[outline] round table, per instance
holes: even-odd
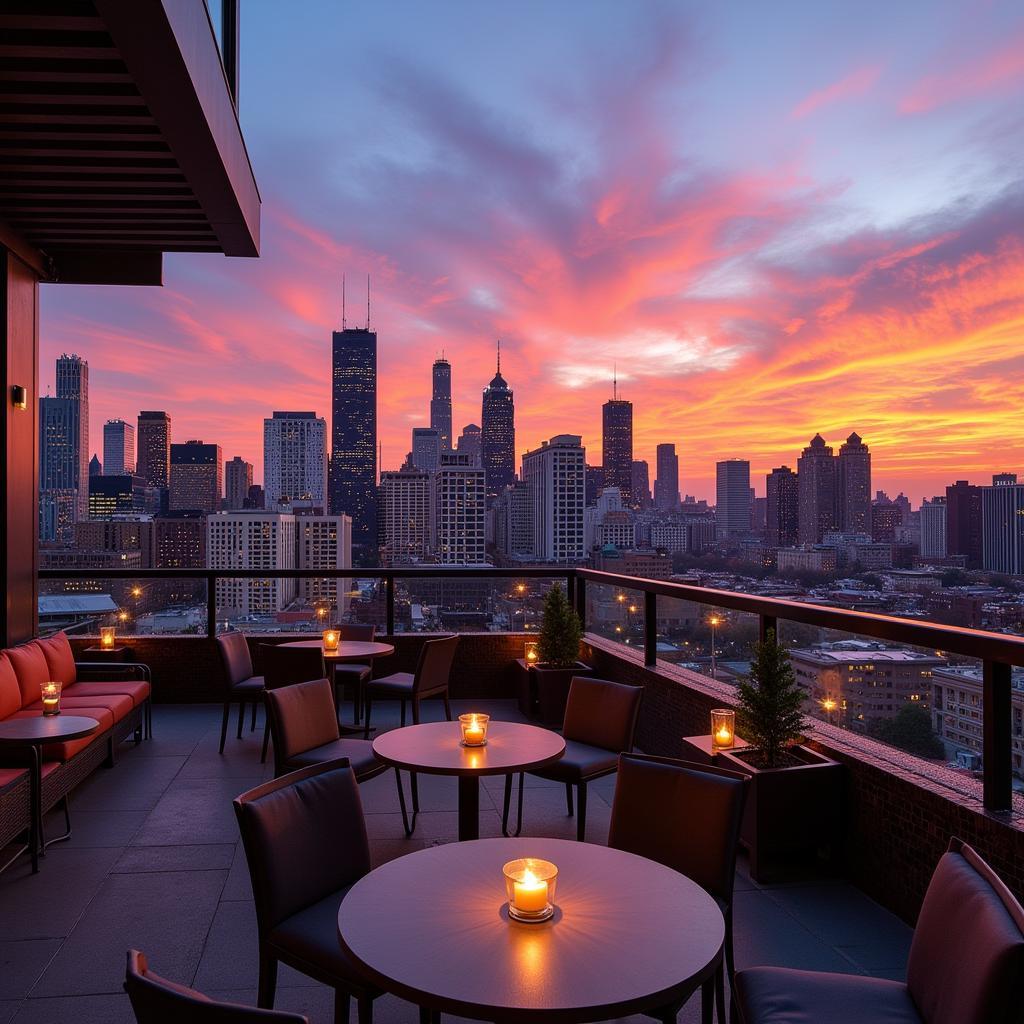
[[[322,639],[287,642],[281,647],[320,648],[326,663],[330,667],[340,664],[365,662],[395,653],[394,645],[373,641],[341,640],[337,651],[328,651],[324,649]],[[361,718],[361,709],[363,701],[362,685],[359,684],[353,703],[353,722],[357,725]]]
[[[393,730],[382,734],[373,741],[373,751],[379,759],[390,765],[416,773],[458,776],[459,807],[458,830],[459,840],[474,840],[479,838],[479,778],[485,775],[502,775],[533,769],[558,760],[565,751],[565,742],[560,735],[538,726],[490,720],[486,746],[468,747],[462,745],[460,724],[456,721],[420,724]]]
[[[576,1022],[603,1020],[677,1005],[703,985],[706,1021],[713,1006],[714,975],[723,954],[724,918],[713,898],[688,877],[646,858],[592,844],[564,840],[534,839],[490,839],[428,848],[387,862],[358,881],[343,899],[338,912],[338,939],[375,985],[428,1009],[489,1021],[534,1020]],[[508,919],[502,864],[525,855],[547,859],[559,867],[554,918],[538,925]]]
[[[41,748],[44,744],[74,740],[90,735],[99,728],[99,722],[90,717],[61,714],[50,716],[37,716],[6,720],[0,723],[0,747],[27,747],[30,753],[30,833],[29,842],[33,873],[38,872],[38,856],[44,852],[42,817],[42,763]]]

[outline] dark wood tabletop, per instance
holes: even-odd
[[[462,745],[459,721],[427,723],[391,730],[376,737],[373,742],[374,753],[382,760],[396,767],[427,774],[482,776],[529,770],[555,761],[564,754],[565,742],[559,734],[539,727],[490,719],[486,746],[467,747]]]
[[[99,723],[91,717],[67,715],[63,714],[10,719],[0,722],[0,742],[5,743],[38,744],[71,740],[89,735],[99,727]]]
[[[635,855],[597,845],[564,840],[525,838],[480,840],[428,848],[388,861],[356,883],[342,901],[338,916],[339,941],[376,985],[424,1007],[482,1020],[579,1022],[601,1020],[657,1009],[686,996],[710,977],[721,957],[725,922],[714,900],[695,882],[663,865]],[[524,855],[546,859],[558,865],[554,918],[540,924],[519,923],[508,919],[502,865]]]
[[[359,662],[394,654],[394,649],[393,645],[381,642],[341,640],[337,651],[327,651],[323,649],[322,639],[287,642],[279,646],[293,648],[320,648],[326,661],[343,663],[348,662]]]

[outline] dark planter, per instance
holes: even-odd
[[[551,667],[541,664],[533,666],[529,669],[532,690],[536,695],[537,714],[543,724],[552,728],[562,728],[570,684],[574,676],[588,676],[593,674],[593,669],[581,662],[577,662],[573,667]]]
[[[736,754],[721,751],[716,756],[716,765],[746,774],[751,780],[741,832],[741,841],[748,851],[751,876],[759,882],[771,882],[838,868],[841,844],[842,765],[805,746],[795,746],[789,751],[804,763],[800,765],[773,769],[758,769]]]

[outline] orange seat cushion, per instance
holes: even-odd
[[[67,715],[78,714],[80,709],[105,708],[112,713],[114,722],[120,722],[134,711],[134,705],[129,695],[105,694],[77,695],[75,686],[69,694],[62,694],[61,707]],[[41,700],[25,709],[42,713],[42,708]],[[82,710],[83,714],[88,714],[88,710]]]
[[[27,775],[27,769],[15,768],[0,768],[0,791],[14,783],[21,777]]]
[[[21,695],[21,706],[25,707],[40,699],[41,684],[50,679],[49,668],[43,650],[35,641],[6,649],[6,654],[14,668],[17,677]]]
[[[77,716],[92,718],[99,723],[98,729],[88,736],[78,739],[43,745],[42,750],[43,760],[60,762],[68,760],[95,740],[97,736],[110,729],[114,723],[113,712],[106,707],[76,707],[73,712]],[[16,713],[12,718],[39,717],[39,710],[23,710]]]
[[[144,680],[108,681],[77,681],[70,693],[76,696],[88,696],[93,694],[104,695],[112,695],[117,694],[129,696],[136,708],[151,696],[151,687],[149,682]]]
[[[50,680],[59,681],[66,687],[75,683],[77,675],[74,656],[71,646],[65,633],[61,631],[47,638],[40,638],[36,642],[43,652],[48,666]]]
[[[16,673],[14,667],[5,652],[0,652],[0,719],[6,718],[20,710],[22,703],[21,692]]]

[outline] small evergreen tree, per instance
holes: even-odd
[[[765,641],[757,643],[749,677],[739,684],[738,733],[758,751],[764,768],[775,768],[783,765],[786,748],[800,738],[804,728],[802,706],[805,694],[796,680],[787,652],[777,643],[774,631],[768,631]]]
[[[554,584],[545,597],[542,622],[539,638],[539,654],[540,662],[554,667],[572,667],[578,659],[582,632],[580,621],[578,616],[570,604],[560,584]]]

